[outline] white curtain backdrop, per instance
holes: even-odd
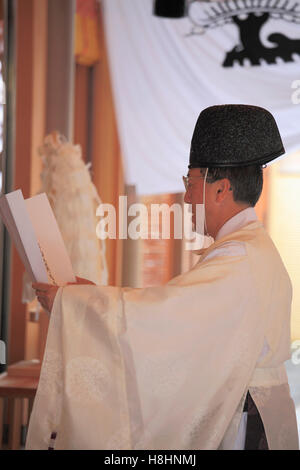
[[[124,162],[126,183],[136,185],[138,194],[182,192],[183,188],[181,175],[186,174],[189,155],[190,141],[196,120],[202,109],[215,104],[240,103],[263,106],[272,112],[278,124],[287,153],[300,149],[300,104],[293,104],[292,96],[295,91],[292,87],[293,82],[300,79],[300,55],[293,54],[294,61],[285,63],[281,57],[277,58],[277,63],[271,64],[261,61],[261,65],[251,65],[250,61],[231,67],[222,67],[227,52],[240,43],[238,26],[232,22],[205,30],[202,35],[197,27],[192,35],[193,23],[190,17],[178,19],[168,19],[156,17],[152,14],[153,0],[102,0],[104,19],[119,134]],[[270,17],[261,29],[260,39],[268,49],[276,44],[267,40],[271,34],[284,35],[294,40],[294,44],[300,44],[300,24]],[[192,19],[197,18],[206,6],[198,4],[194,6]]]

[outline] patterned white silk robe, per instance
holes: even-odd
[[[188,272],[176,277],[163,286],[138,289],[84,285],[63,287],[58,290],[52,310],[44,359],[37,393],[32,412],[26,446],[30,449],[115,449],[234,449],[246,394],[249,390],[262,419],[270,449],[298,449],[298,436],[294,403],[291,398],[284,363],[290,356],[290,314],[292,295],[291,282],[277,250],[263,226],[251,213],[252,209],[246,209],[225,224],[221,229],[214,243],[202,253],[196,265]]]

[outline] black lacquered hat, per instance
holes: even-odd
[[[267,163],[285,153],[285,151],[277,125],[273,116],[270,112],[263,108],[250,105],[232,104],[207,107],[201,112],[196,123],[191,143],[189,168],[222,167],[232,167],[252,165],[262,165]]]

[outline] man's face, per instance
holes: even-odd
[[[233,198],[229,180],[226,178],[210,183],[205,183],[205,216],[208,233],[206,231],[205,235],[209,234],[214,237],[216,235],[217,231],[224,222],[224,217],[228,219],[236,208],[236,206],[233,202]],[[204,178],[206,169],[202,167],[202,173],[200,168],[189,169],[188,175],[188,186],[184,198],[184,202],[192,205],[192,220],[193,224],[196,224],[196,204],[203,204],[203,198]]]
[[[195,218],[196,216],[196,204],[203,204],[203,197],[204,177],[201,173],[200,168],[193,168],[189,170],[188,175],[188,184],[184,198],[184,202],[192,205],[192,221],[194,225],[196,222]],[[206,182],[205,195],[205,200],[207,197],[208,185]],[[207,206],[207,199],[204,204]]]
[[[206,168],[194,168],[189,170],[188,175],[188,184],[184,198],[184,202],[192,205],[192,222],[196,225],[196,204],[201,204],[205,203],[205,216],[207,232],[205,232],[205,235],[211,235],[214,239],[219,230],[226,221],[239,212],[250,205],[246,203],[238,203],[233,200],[233,191],[230,182],[228,178],[223,178],[213,182],[214,183],[205,183],[205,202],[203,200],[204,177],[206,172]],[[208,171],[208,178],[209,176],[209,169]]]

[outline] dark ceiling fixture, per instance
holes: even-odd
[[[180,18],[185,16],[186,14],[186,0],[155,0],[154,3],[153,14],[156,16],[168,18]]]

